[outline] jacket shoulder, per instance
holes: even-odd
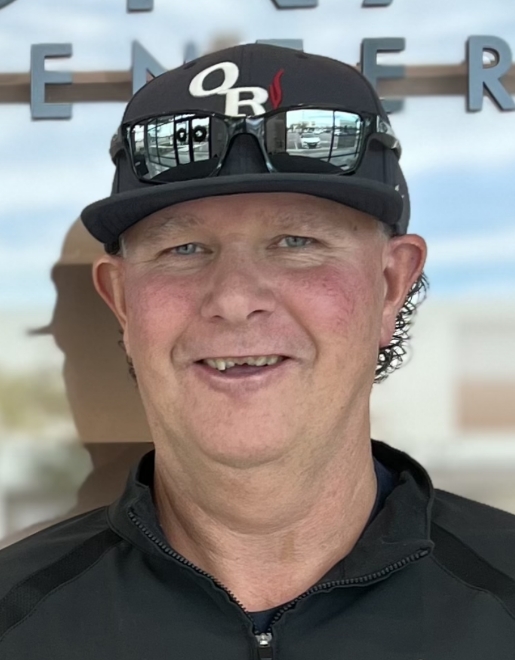
[[[435,496],[432,513],[432,525],[443,530],[460,541],[493,567],[501,571],[515,580],[515,515],[511,513],[447,491],[435,489]]]
[[[112,531],[107,522],[107,507],[104,506],[57,523],[20,540],[0,550],[0,600],[18,585],[32,579],[37,580],[39,575],[49,574],[49,569],[59,579],[66,580],[65,574],[70,571],[80,571],[82,563],[95,560],[101,553],[119,542],[121,538]]]

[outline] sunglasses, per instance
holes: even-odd
[[[269,172],[337,174],[352,174],[358,169],[370,141],[377,141],[401,157],[401,146],[388,122],[378,115],[330,107],[303,105],[277,109],[259,116],[233,117],[213,112],[185,111],[149,117],[122,124],[112,141],[110,152],[113,163],[122,149],[128,156],[134,173],[140,181],[147,183],[167,183],[216,176],[222,168],[233,138],[240,134],[249,134],[256,139]]]

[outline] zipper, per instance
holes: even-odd
[[[241,609],[251,622],[254,636],[256,640],[259,660],[273,660],[272,639],[273,641],[272,628],[273,624],[277,622],[285,612],[293,607],[299,601],[311,594],[338,586],[362,585],[385,576],[389,573],[399,569],[428,555],[431,551],[427,549],[412,554],[377,572],[364,576],[329,582],[313,587],[288,603],[275,614],[266,632],[260,633],[257,629],[251,615],[237,598],[220,582],[213,576],[200,568],[173,550],[145,527],[130,509],[127,514],[135,526],[139,529],[162,550],[168,555],[202,575],[209,578],[226,593]]]
[[[272,649],[272,635],[271,631],[266,633],[256,634],[255,636],[257,640],[258,644],[258,654],[259,660],[273,660]]]

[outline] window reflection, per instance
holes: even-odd
[[[339,111],[316,109],[296,109],[274,115],[269,121],[266,128],[268,153],[277,153],[284,150],[290,156],[310,157],[325,161],[346,170],[353,168],[358,158],[363,138],[363,122],[360,116],[355,114]]]
[[[185,114],[156,119],[134,126],[132,133],[132,146],[136,168],[140,176],[152,178],[178,165],[183,165],[207,160],[214,157],[220,152],[221,138],[225,129],[222,122],[216,118],[200,117],[189,114]]]

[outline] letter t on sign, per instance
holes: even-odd
[[[149,11],[153,11],[154,5],[153,0],[127,0],[127,11],[130,12]]]

